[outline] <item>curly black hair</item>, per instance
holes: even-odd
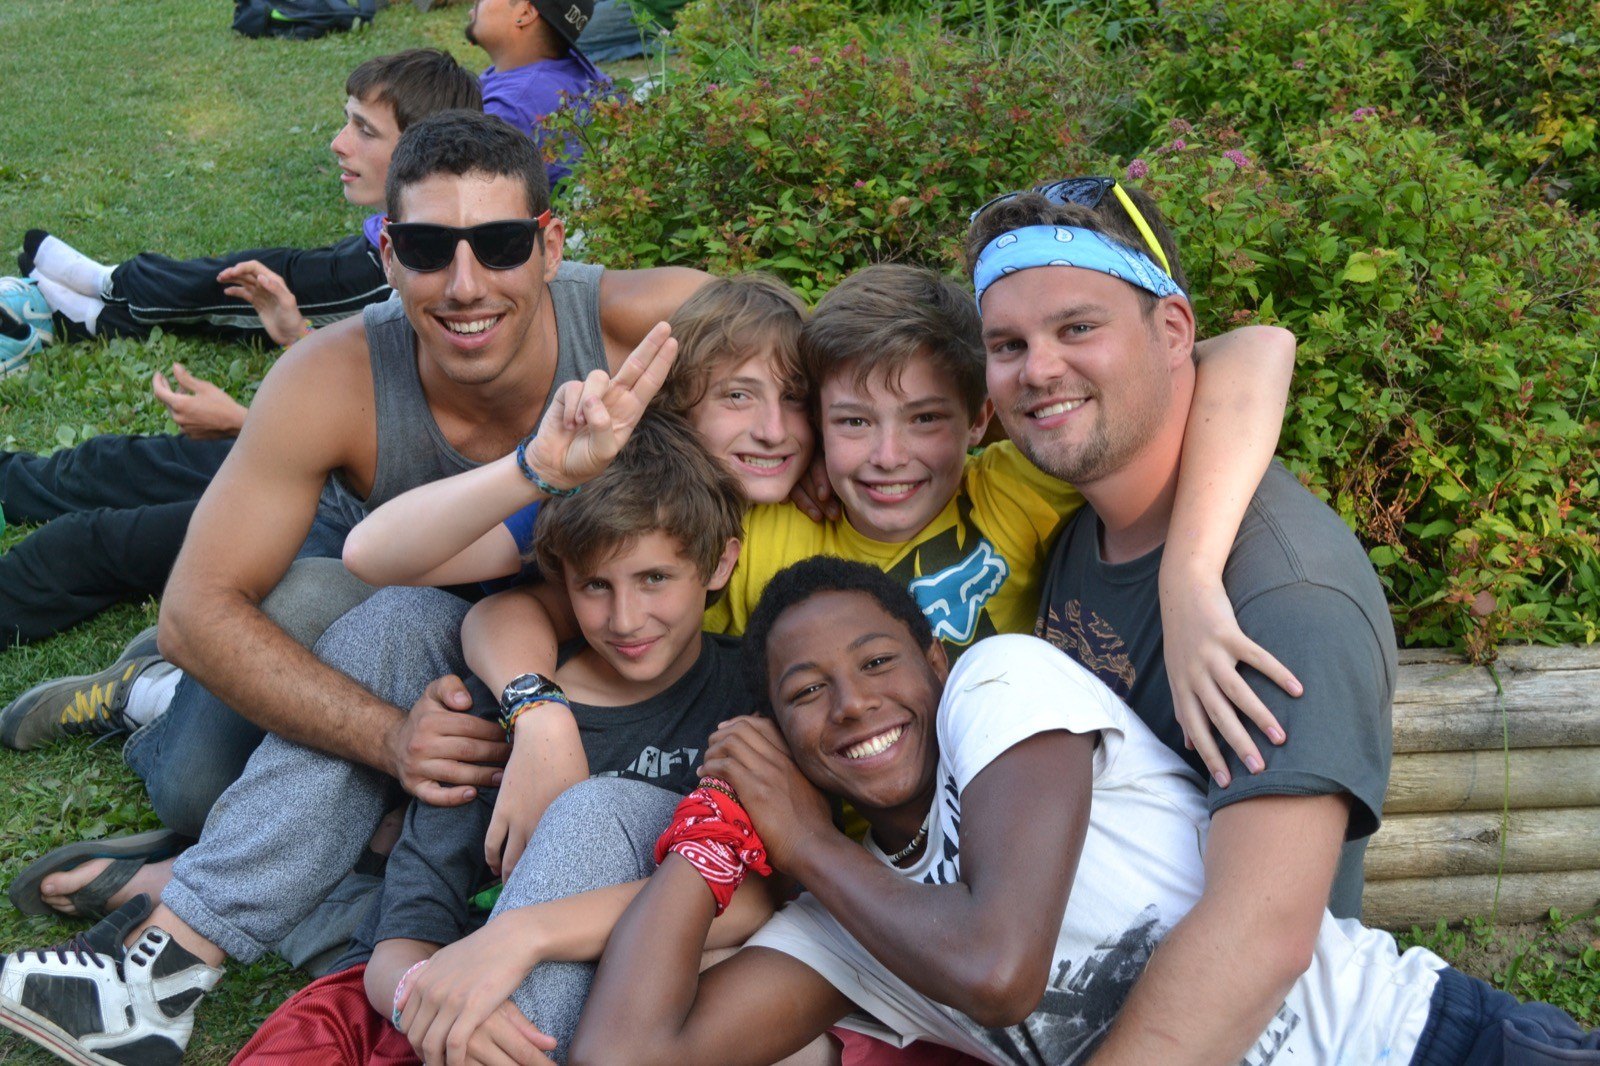
[[[780,571],[766,586],[745,630],[743,641],[746,676],[759,713],[770,716],[772,711],[768,690],[767,648],[773,626],[784,612],[818,594],[829,592],[859,592],[873,599],[892,617],[904,624],[919,647],[928,648],[934,640],[930,624],[906,588],[874,566],[833,556],[822,555],[803,560]]]

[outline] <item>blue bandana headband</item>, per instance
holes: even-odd
[[[974,271],[976,297],[980,304],[986,288],[1001,278],[1024,269],[1045,266],[1070,266],[1097,271],[1119,279],[1161,298],[1175,296],[1188,297],[1182,288],[1144,253],[1127,247],[1096,232],[1079,227],[1036,225],[1009,231],[990,242],[979,256]]]

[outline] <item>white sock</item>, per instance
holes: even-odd
[[[122,713],[133,724],[143,726],[164,714],[169,707],[178,683],[184,673],[172,663],[161,661],[149,666],[135,679],[131,686],[128,699]]]
[[[112,268],[88,257],[54,236],[46,236],[34,256],[34,268],[45,277],[58,282],[83,295],[98,298],[103,297],[109,288]]]
[[[57,281],[42,275],[36,268],[29,276],[38,283],[41,292],[52,309],[73,321],[82,324],[90,334],[95,332],[98,315],[104,308],[104,302],[97,297],[82,294]]]

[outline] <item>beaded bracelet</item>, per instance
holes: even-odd
[[[514,741],[514,729],[517,719],[528,710],[542,703],[555,703],[570,709],[570,703],[565,696],[553,693],[525,700],[517,704],[508,712],[503,715],[502,723],[506,732],[508,743]]]
[[[397,984],[394,995],[392,1007],[391,1022],[397,1030],[401,1030],[401,1019],[406,997],[408,983],[412,976],[430,960],[424,959],[415,963],[405,971]]]
[[[524,477],[545,495],[556,498],[574,497],[580,490],[582,485],[576,485],[569,488],[559,488],[546,481],[534,470],[527,460],[526,453],[527,447],[535,437],[531,434],[521,441],[515,451],[518,466]]]
[[[721,778],[711,777],[701,777],[698,783],[698,787],[712,789],[726,796],[731,800],[738,804],[738,797],[730,784]]]

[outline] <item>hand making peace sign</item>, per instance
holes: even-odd
[[[545,482],[560,489],[580,485],[601,473],[627,441],[649,403],[662,386],[677,354],[677,341],[671,337],[669,324],[660,322],[646,335],[613,377],[602,370],[594,370],[583,382],[571,381],[558,388],[534,438],[525,447],[526,460]]]

